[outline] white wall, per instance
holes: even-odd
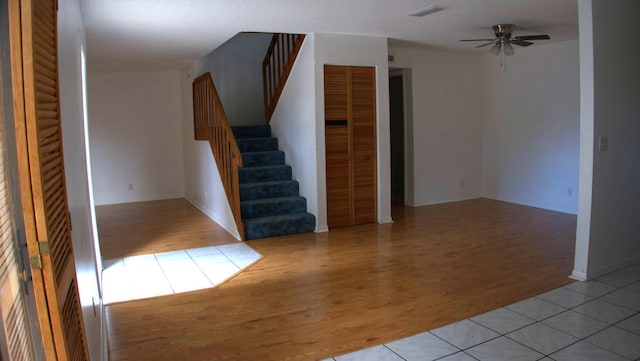
[[[481,66],[479,56],[466,53],[452,52],[422,48],[391,46],[388,52],[395,57],[390,65],[395,68],[411,68],[413,116],[412,124],[407,124],[412,131],[407,134],[413,138],[406,140],[408,144],[413,144],[413,149],[407,149],[408,157],[413,159],[413,186],[409,178],[407,193],[409,206],[417,206],[482,197],[482,125]]]
[[[231,125],[246,125],[265,124],[263,93],[262,62],[272,38],[272,34],[239,33],[204,57],[195,63],[195,75],[198,76],[206,72],[211,72],[215,84],[227,116]]]
[[[273,135],[278,137],[279,149],[285,152],[285,162],[293,167],[293,179],[298,181],[300,185],[300,195],[307,199],[307,211],[315,215],[319,215],[318,194],[318,184],[317,149],[315,101],[316,97],[315,70],[315,34],[308,34],[305,39],[273,115],[270,123]],[[326,219],[320,224],[320,217],[316,217],[316,231],[326,230]],[[327,208],[323,207],[325,214]]]
[[[193,69],[189,68],[180,72],[181,108],[181,130],[184,171],[182,175],[185,183],[185,198],[201,210],[235,237],[241,239],[222,184],[212,151],[208,142],[194,140],[193,108],[192,86],[193,78]]]
[[[637,118],[640,113],[640,67],[640,45],[632,39],[633,34],[640,34],[640,24],[637,20],[640,13],[640,2],[633,0],[622,0],[614,2],[599,0],[580,0],[579,7],[581,66],[581,127],[586,129],[581,138],[580,200],[575,262],[573,276],[588,279],[640,260],[640,245],[638,241],[637,220],[640,213],[640,123]],[[608,148],[605,152],[598,147],[600,137],[608,137]]]
[[[545,45],[541,44],[528,48],[517,47],[515,55],[506,58],[506,72],[499,66],[499,57],[486,53],[482,59],[484,197],[575,214],[577,210],[579,147],[579,79],[578,72],[579,55],[577,40]]]
[[[73,225],[72,230],[73,246],[80,299],[88,347],[91,360],[107,360],[106,333],[106,325],[100,291],[101,263],[96,246],[97,242],[93,237],[93,229],[87,169],[87,154],[85,153],[83,103],[81,48],[85,45],[85,35],[78,0],[64,0],[59,2],[58,21],[58,43],[59,65],[60,100],[66,183],[71,220]]]
[[[89,73],[88,78],[88,93],[90,128],[91,156],[96,204],[110,204],[182,197],[184,193],[183,164],[180,121],[181,111],[180,71],[150,71],[148,72],[107,72]]]

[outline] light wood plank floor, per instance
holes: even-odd
[[[327,233],[297,235],[250,241],[249,245],[266,257],[219,288],[107,306],[110,360],[317,360],[391,341],[473,316],[535,295],[571,282],[567,277],[572,270],[576,216],[484,199],[459,202],[416,208],[394,207],[395,223],[382,225],[373,224],[334,229]]]
[[[172,199],[166,200],[109,205],[96,207],[96,214],[101,250],[103,259],[111,259],[129,256],[158,253],[191,248],[237,243],[238,241],[225,230],[184,199]]]

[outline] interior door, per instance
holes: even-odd
[[[9,13],[13,91],[15,115],[16,144],[25,229],[39,319],[47,358],[53,360],[89,360],[78,293],[65,184],[59,100],[57,41],[57,0],[19,0],[9,2]]]
[[[333,227],[375,222],[377,213],[376,190],[376,127],[375,68],[369,67],[325,66],[324,82],[325,90],[325,137],[326,161],[327,219],[329,227]]]
[[[375,68],[369,67],[351,67],[352,137],[353,190],[354,214],[354,224],[359,224],[375,222],[377,210],[376,197],[376,113],[375,81]]]
[[[326,159],[326,179],[328,219],[328,225],[332,227],[350,225],[354,223],[353,214],[353,194],[351,184],[352,169],[351,164],[350,140],[351,136],[349,122],[351,116],[350,111],[349,90],[350,86],[349,77],[349,68],[338,66],[325,66],[325,137]]]
[[[12,361],[22,360],[27,361],[39,359],[43,357],[37,323],[31,325],[29,320],[35,316],[35,309],[29,307],[34,304],[33,294],[29,289],[28,280],[30,273],[21,256],[20,250],[21,246],[14,217],[15,211],[20,208],[14,203],[14,193],[11,187],[8,147],[5,136],[7,127],[5,120],[11,116],[9,110],[10,104],[6,104],[4,100],[11,95],[5,93],[4,88],[10,89],[9,81],[4,76],[5,59],[0,59],[0,206],[0,351],[0,359]],[[6,23],[3,16],[1,29],[4,31]],[[5,2],[0,7],[5,10]]]

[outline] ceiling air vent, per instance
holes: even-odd
[[[408,13],[407,16],[421,17],[443,10],[443,8],[435,5],[430,5],[430,6]]]

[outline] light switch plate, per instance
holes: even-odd
[[[600,136],[599,139],[598,147],[599,151],[607,151],[608,149],[608,138],[605,136]]]

